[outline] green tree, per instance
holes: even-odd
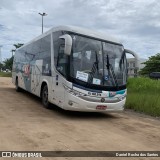
[[[3,65],[4,64],[0,63],[0,73],[2,68],[3,70]]]
[[[19,48],[25,44],[22,43],[16,43],[18,44],[14,44],[12,45],[16,48],[11,50],[12,54],[13,57],[13,52],[14,52]]]
[[[12,54],[12,58],[13,56],[13,52],[17,51],[15,50],[17,49],[13,49],[11,50]]]
[[[20,43],[14,44],[12,45],[16,48],[11,50],[12,54],[12,57],[7,59],[4,61],[3,60],[4,66],[5,69],[10,69],[11,71],[14,57],[13,56],[13,52],[17,51],[15,50],[17,49],[24,45],[25,44]]]
[[[18,44],[13,44],[13,46],[17,49],[24,45],[23,43],[16,43]]]
[[[141,75],[148,75],[152,72],[160,72],[160,53],[158,53],[155,55],[148,58],[150,59],[142,64],[145,64],[145,67],[140,70],[139,73]]]
[[[12,57],[7,59],[3,61],[5,69],[10,69],[11,71],[13,62],[13,55]]]

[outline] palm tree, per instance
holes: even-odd
[[[25,44],[19,43],[15,44],[12,45],[17,49],[24,45]]]
[[[12,58],[13,56],[13,52],[17,51],[15,50],[17,49],[13,49],[11,50],[12,54]]]
[[[11,50],[12,54],[12,58],[13,56],[13,52],[14,52],[19,48],[25,44],[20,43],[14,44],[12,45],[16,48]]]

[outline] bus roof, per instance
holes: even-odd
[[[51,29],[39,36],[35,38],[21,47],[19,48],[22,48],[27,45],[33,42],[46,36],[47,35],[53,33],[51,32],[62,31],[67,31],[75,33],[82,35],[88,36],[89,37],[96,38],[101,40],[108,41],[113,43],[122,44],[120,41],[110,36],[105,34],[106,33],[102,33],[88,29],[80,27],[74,26],[64,25],[66,26],[60,26],[51,28]]]
[[[102,33],[88,29],[80,27],[74,26],[59,26],[54,28],[53,27],[50,31],[52,32],[57,31],[62,31],[60,30],[67,31],[68,31],[83,35],[96,38],[99,39],[108,41],[116,43],[121,44],[120,41],[119,41],[116,39],[110,36],[105,34],[106,33]]]

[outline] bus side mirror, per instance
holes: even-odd
[[[139,62],[138,64],[139,59],[138,55],[134,52],[128,49],[125,49],[125,53],[131,54],[135,59],[135,66],[138,70],[139,68]]]
[[[72,42],[72,37],[70,35],[66,34],[64,35],[63,35],[58,38],[66,40],[65,41],[64,53],[69,56],[71,54]]]
[[[135,60],[135,65],[136,73],[137,75],[137,71],[139,70],[139,59],[138,55],[134,52],[128,49],[125,49],[125,53],[132,54],[130,55],[134,56]]]

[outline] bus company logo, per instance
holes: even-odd
[[[109,97],[114,97],[116,94],[116,92],[109,92]]]
[[[30,65],[25,65],[23,66],[24,68],[24,73],[25,75],[29,75],[30,71]]]
[[[105,98],[101,98],[101,102],[104,103],[105,102]]]

